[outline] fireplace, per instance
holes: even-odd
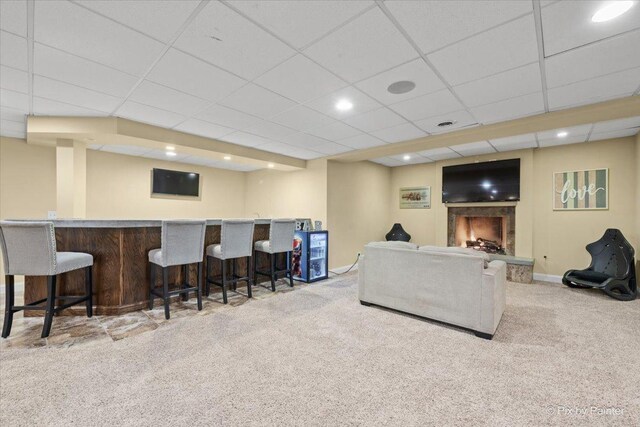
[[[489,253],[507,255],[515,255],[515,207],[448,207],[448,246],[468,247]]]

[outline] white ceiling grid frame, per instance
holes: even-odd
[[[538,48],[538,59],[541,79],[544,108],[544,112],[549,112],[549,107],[547,91],[546,70],[544,44],[542,20],[542,16],[540,4],[540,0],[533,0],[534,18]]]

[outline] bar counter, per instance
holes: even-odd
[[[148,259],[148,252],[161,246],[161,220],[52,220],[55,226],[57,248],[58,252],[85,252],[94,256],[93,275],[93,297],[94,313],[100,315],[115,315],[140,310],[146,307],[148,302],[150,269]],[[60,295],[84,295],[84,271],[78,270],[58,276],[57,294]],[[26,304],[46,297],[46,276],[27,276],[25,280],[24,297]],[[207,219],[205,246],[220,242],[221,219]],[[254,241],[268,240],[270,219],[255,219]],[[170,269],[170,283],[182,280],[179,266]],[[85,309],[78,306],[65,310],[60,314],[83,314]],[[212,263],[210,274],[220,275],[220,264],[217,260]],[[189,270],[190,283],[195,283],[197,266],[193,264]],[[266,257],[258,257],[258,268],[267,269],[268,263]],[[244,272],[247,267],[245,259],[238,259],[238,272]],[[280,267],[286,263],[286,255],[280,255],[277,262]],[[222,290],[217,286],[211,286],[213,298]],[[43,314],[36,311],[26,311],[25,316],[38,316]],[[239,283],[238,288],[244,287],[244,283]]]

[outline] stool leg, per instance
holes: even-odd
[[[235,281],[237,274],[237,260],[235,257],[232,261],[232,277],[234,281],[233,284],[233,290],[236,291],[237,289],[237,282]]]
[[[276,290],[275,285],[275,254],[271,253],[270,256],[270,269],[271,287],[273,292],[277,291]]]
[[[247,281],[246,279],[247,287],[247,293],[249,298],[252,298],[252,282],[250,274],[250,267],[249,269],[250,263],[250,256],[246,257],[246,273]]]
[[[290,282],[290,287],[294,287],[294,284],[292,270],[291,262],[293,259],[293,253],[292,251],[288,253],[287,262],[287,268],[289,276]]]
[[[92,288],[92,266],[85,267],[85,283],[87,299],[86,303],[86,307],[87,317],[92,318],[92,306],[93,302],[92,297],[93,297]]]
[[[55,309],[56,283],[57,275],[52,275],[47,277],[47,300],[46,305],[44,326],[42,331],[41,338],[45,338],[49,336]]]
[[[182,287],[188,287],[189,270],[188,265],[183,265],[182,268],[182,272],[183,282]],[[185,292],[181,294],[182,301],[188,301],[189,297],[189,292]]]
[[[197,266],[197,301],[198,311],[202,310],[202,282],[201,284],[203,274],[202,273],[203,266],[203,262],[199,262]]]
[[[6,338],[9,336],[12,326],[13,314],[14,298],[14,275],[5,275],[5,311],[4,322],[2,332],[2,338]]]
[[[257,285],[257,251],[254,250],[253,253],[253,281],[254,285]]]
[[[207,298],[210,294],[210,282],[209,275],[211,270],[210,267],[210,263],[211,257],[207,256],[206,258],[205,275],[205,294]]]
[[[221,259],[221,272],[222,276],[221,279],[223,295],[223,303],[227,305],[228,299],[227,300],[226,270],[226,261]]]
[[[169,267],[163,267],[163,295],[164,305],[165,317],[168,321],[170,319],[169,298],[168,291],[169,293],[169,287],[168,289],[169,284],[169,280],[168,275],[169,271]]]
[[[150,273],[149,294],[148,309],[151,310],[153,309],[154,301],[154,295],[152,291],[155,287],[156,279],[156,265],[153,263],[149,263],[150,267]]]

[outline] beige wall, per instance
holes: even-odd
[[[366,243],[376,240],[384,240],[384,236],[391,227],[392,223],[389,218],[391,172],[390,168],[369,162],[341,163],[329,160],[327,175],[328,188],[327,211],[330,240],[329,261],[331,268],[346,266],[352,264]]]
[[[327,163],[325,159],[307,161],[307,169],[291,172],[284,172],[268,169],[245,173],[244,216],[252,218],[258,217],[267,218],[285,217],[308,218],[321,221],[326,225],[327,217]]]
[[[242,217],[244,212],[244,198],[245,188],[244,173],[187,164],[87,150],[87,218],[96,219],[122,218],[137,219],[168,218],[197,218]],[[153,168],[159,168],[200,173],[201,190],[199,198],[151,195],[151,172]]]
[[[587,244],[600,238],[606,228],[618,228],[633,245],[638,249],[639,237],[636,219],[638,212],[635,197],[637,193],[637,168],[635,148],[635,138],[623,138],[535,150],[534,155],[536,184],[534,188],[534,256],[536,260],[535,271],[544,274],[561,275],[569,268],[586,268],[591,258],[584,248]],[[609,167],[609,210],[572,211],[552,211],[551,175],[555,172]]]

